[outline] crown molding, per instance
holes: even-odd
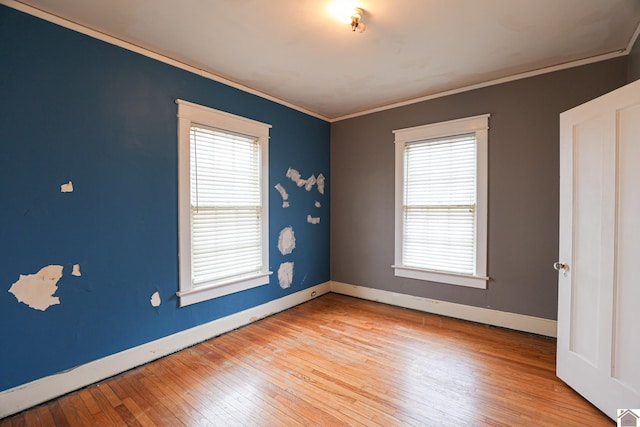
[[[382,106],[346,115],[331,119],[330,122],[336,122],[357,117],[379,112],[443,97],[509,82],[536,76],[571,68],[607,60],[627,55],[630,49],[626,48],[611,52],[582,59],[542,68],[501,78],[437,93],[424,96]],[[634,38],[639,34],[637,30]]]
[[[636,29],[628,44],[625,48],[603,54],[555,65],[471,85],[384,105],[337,117],[331,118],[247,86],[164,55],[93,29],[15,0],[0,0],[1,4],[102,41],[112,44],[198,75],[271,101],[325,121],[332,123],[422,102],[469,91],[536,76],[628,55],[640,35],[640,23]]]
[[[260,97],[267,100],[274,102],[328,122],[331,120],[322,115],[242,84],[188,64],[129,42],[90,28],[80,24],[31,6],[25,4],[15,0],[0,0],[0,4],[39,18],[102,41],[134,52],[195,74],[200,76],[226,85]]]

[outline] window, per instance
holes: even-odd
[[[395,258],[394,271],[397,276],[486,289],[487,215],[487,189],[488,115],[473,117],[394,131],[396,149]]]
[[[268,254],[268,153],[269,125],[183,101],[178,99],[179,225],[179,256],[180,278],[178,297],[182,306],[229,294],[269,283]]]

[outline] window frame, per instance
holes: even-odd
[[[268,146],[270,125],[182,100],[178,99],[178,159],[178,190],[179,290],[176,294],[181,307],[268,284],[270,280],[269,261],[269,249],[268,160]],[[241,134],[256,138],[260,152],[261,248],[261,267],[260,272],[206,285],[193,286],[191,259],[191,222],[190,151],[191,140],[190,133],[192,124],[215,128],[232,133]]]
[[[490,114],[469,117],[402,129],[394,130],[395,158],[395,234],[394,262],[393,267],[395,276],[482,289],[487,289],[487,248],[488,208],[488,124]],[[472,133],[476,135],[476,205],[475,228],[475,270],[473,274],[465,274],[446,271],[431,270],[404,265],[403,257],[404,199],[404,182],[405,170],[404,157],[405,147],[409,144],[425,140]]]

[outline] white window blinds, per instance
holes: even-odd
[[[402,257],[405,266],[423,269],[466,274],[475,273],[476,199],[476,133],[466,134],[413,142],[405,145],[404,153],[403,240]]]
[[[261,195],[260,146],[256,138],[193,124],[190,129],[191,257],[192,280],[193,286],[208,285],[260,272],[262,267],[261,221],[262,217]]]

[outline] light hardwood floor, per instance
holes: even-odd
[[[218,425],[223,426],[293,426],[297,425],[412,426],[606,426],[614,423],[554,376],[555,340],[390,306],[331,293],[309,302],[68,395],[0,421],[0,427],[29,426],[151,425],[166,426]]]

